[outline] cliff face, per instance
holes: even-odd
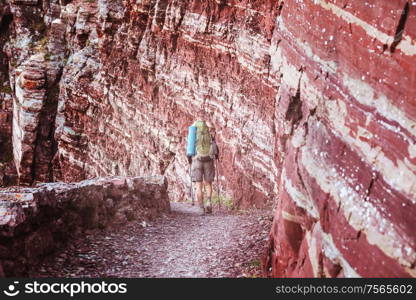
[[[416,244],[414,220],[416,192],[416,122],[416,75],[414,66],[416,61],[416,7],[409,1],[340,1],[332,0],[266,1],[232,0],[226,1],[166,0],[120,1],[100,0],[64,1],[10,0],[0,3],[1,33],[0,74],[4,88],[0,94],[0,136],[4,150],[13,143],[13,156],[20,184],[56,180],[74,181],[96,176],[113,175],[162,174],[168,177],[170,198],[183,200],[189,187],[188,167],[184,153],[186,132],[195,112],[202,108],[207,111],[216,130],[221,153],[219,165],[221,192],[240,206],[275,204],[276,213],[266,265],[272,276],[415,276]],[[13,179],[13,170],[9,166],[8,176]]]
[[[12,116],[12,91],[10,87],[8,74],[9,74],[8,58],[3,51],[0,51],[0,186],[12,184],[16,182],[16,172],[14,166],[13,159],[11,138]],[[4,44],[7,42],[10,34],[10,25],[13,20],[9,6],[0,1],[0,49],[3,49]]]
[[[290,5],[285,5],[277,21],[272,41],[272,59],[280,68],[282,79],[277,97],[277,134],[283,150],[280,155],[279,199],[271,235],[269,262],[274,276],[416,276],[415,264],[416,228],[411,218],[416,209],[415,152],[415,88],[416,72],[414,65],[416,58],[416,7],[408,1],[299,1]]]
[[[63,32],[59,32],[57,22],[60,12],[58,1],[16,0],[2,1],[0,8],[2,38],[0,42],[2,49],[0,67],[2,71],[1,78],[2,92],[0,96],[3,118],[0,119],[3,139],[2,146],[10,149],[13,144],[13,158],[19,184],[30,184],[36,181],[48,182],[53,179],[51,161],[56,148],[53,138],[55,117],[56,113],[58,96],[58,84],[63,65],[63,51],[62,47]],[[13,174],[9,172],[2,176],[8,178],[9,183],[15,182]],[[5,162],[10,162],[10,155],[2,156]]]
[[[235,7],[210,1],[132,1],[125,3],[119,1],[73,2],[67,5],[62,13],[64,23],[71,24],[66,40],[75,53],[69,57],[61,83],[56,135],[59,142],[58,153],[62,176],[66,180],[73,180],[90,175],[144,173],[166,174],[169,179],[171,193],[177,200],[185,196],[189,179],[187,162],[184,153],[187,128],[193,120],[195,112],[204,107],[208,111],[215,126],[222,151],[221,175],[222,189],[240,205],[261,204],[272,199],[277,180],[277,172],[273,159],[274,97],[277,91],[274,75],[268,76],[270,64],[269,50],[273,20],[278,10],[265,3],[266,18],[253,11],[247,17],[243,7]],[[256,24],[258,16],[268,27],[269,40],[246,23],[249,17]],[[238,11],[241,17],[233,16]]]

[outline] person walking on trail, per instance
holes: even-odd
[[[212,183],[215,178],[215,170],[214,159],[218,159],[219,153],[218,147],[215,141],[215,137],[210,133],[210,129],[202,118],[194,122],[192,126],[197,135],[193,137],[188,136],[188,147],[194,147],[193,151],[186,150],[189,164],[191,164],[191,180],[196,183],[196,196],[201,216],[207,213],[212,213]],[[207,195],[207,206],[204,206],[203,187],[205,187],[205,191]]]

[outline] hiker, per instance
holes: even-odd
[[[187,153],[188,161],[191,165],[191,180],[196,183],[196,192],[197,202],[200,210],[200,214],[203,215],[206,213],[212,213],[212,183],[215,177],[215,172],[214,159],[218,159],[219,153],[218,147],[215,141],[214,135],[210,133],[210,130],[203,118],[199,118],[190,128],[190,134],[188,137],[188,148]],[[205,191],[207,195],[207,206],[204,208],[203,187],[205,187]],[[192,136],[191,129],[194,129],[194,136]],[[216,133],[212,127],[212,133]],[[193,148],[190,151],[189,147]]]

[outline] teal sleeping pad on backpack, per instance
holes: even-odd
[[[197,127],[193,125],[188,128],[188,132],[187,151],[187,156],[192,156],[196,155],[196,143],[197,131]]]

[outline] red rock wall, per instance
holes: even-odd
[[[1,52],[0,57],[1,82],[3,95],[0,91],[0,103],[3,102],[0,108],[0,135],[8,137],[3,139],[2,144],[7,145],[13,144],[13,158],[15,170],[10,170],[2,176],[8,178],[8,182],[3,181],[4,186],[16,182],[12,179],[17,175],[17,182],[22,185],[29,185],[35,182],[47,182],[53,180],[52,159],[56,150],[56,144],[53,137],[55,129],[54,125],[58,100],[58,86],[64,63],[65,49],[63,41],[64,35],[60,30],[65,28],[59,23],[60,7],[59,1],[17,0],[7,0],[1,2],[0,9],[1,22],[0,39]]]
[[[416,7],[409,1],[298,1],[284,6],[276,23],[272,44],[278,44],[275,57],[282,70],[282,80],[278,94],[278,136],[285,150],[281,167],[279,198],[272,232],[267,266],[272,276],[325,276],[402,277],[415,276],[416,226],[412,217],[416,209],[415,136],[416,42]]]
[[[16,172],[13,161],[12,146],[12,141],[11,137],[12,133],[12,106],[13,98],[8,75],[9,73],[8,59],[4,52],[0,50],[0,186],[9,185],[17,183]],[[5,3],[1,2],[0,5],[0,48],[2,50],[10,35],[10,29],[13,19],[12,15],[9,8]]]
[[[55,70],[55,75],[65,65],[59,84],[55,137],[57,148],[52,174],[54,178],[69,181],[104,175],[162,174],[167,176],[172,199],[187,198],[188,166],[184,156],[186,129],[201,106],[207,111],[217,131],[217,139],[222,150],[219,165],[222,193],[241,207],[274,204],[276,209],[266,269],[273,276],[415,276],[416,246],[415,227],[412,217],[416,199],[415,99],[416,9],[412,2],[404,0],[386,1],[379,0],[363,1],[309,0],[287,1],[212,0],[80,1],[42,1],[29,4],[15,3],[12,9],[19,12],[42,8],[47,29],[49,57],[53,63],[45,63],[45,70]],[[17,13],[14,22],[23,44],[25,22],[24,13]],[[54,140],[43,134],[40,141],[53,141],[33,154],[54,152]],[[22,47],[17,65],[21,65],[39,50],[25,53]],[[30,171],[48,170],[30,162]],[[50,155],[45,155],[40,166],[49,166]],[[54,118],[52,109],[44,115]],[[49,124],[41,116],[38,123]]]

